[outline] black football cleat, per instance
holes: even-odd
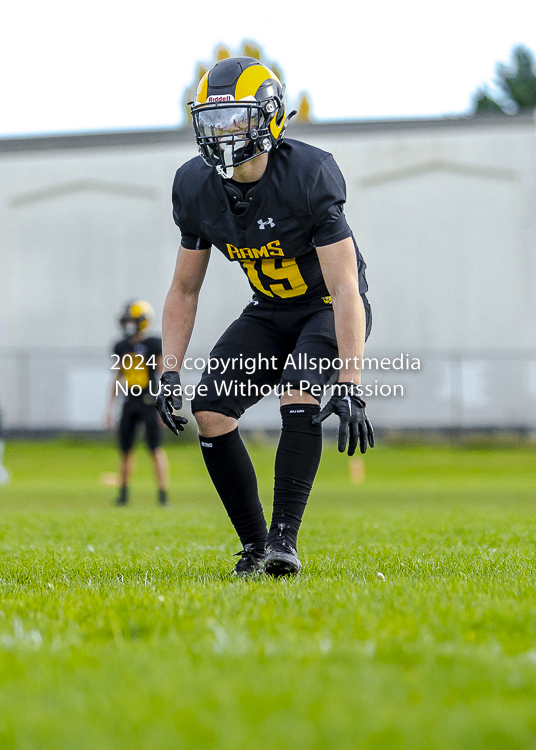
[[[258,575],[263,573],[263,564],[264,554],[255,549],[254,544],[246,544],[242,550],[234,555],[242,558],[236,563],[231,574],[237,577],[246,577]]]
[[[158,492],[157,501],[160,506],[167,506],[168,504],[168,498],[167,491],[165,490],[159,490]]]
[[[290,530],[286,523],[278,524],[278,534],[276,538],[269,542],[266,548],[264,560],[264,572],[274,577],[279,577],[291,575],[297,575],[301,570],[302,566],[297,554],[296,550],[290,541],[286,538]]]

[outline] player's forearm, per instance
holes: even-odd
[[[344,362],[339,374],[339,382],[353,382],[357,384],[361,384],[361,363],[364,349],[366,328],[366,321],[364,308],[357,284],[352,281],[332,293],[335,322],[335,328],[340,359]]]
[[[199,293],[204,278],[210,255],[210,250],[188,250],[181,245],[178,252],[174,276],[164,306],[162,326],[163,352],[163,371],[180,371],[191,336],[195,320]]]
[[[162,324],[163,356],[163,371],[179,371],[182,365],[187,348],[189,344],[195,321],[198,298],[198,293],[185,293],[172,287],[167,296],[164,306]]]
[[[117,389],[116,385],[120,377],[114,377],[112,380],[108,395],[107,408],[109,412],[112,408],[117,394],[116,393]]]
[[[332,299],[335,319],[335,329],[339,356],[343,364],[339,374],[339,382],[353,382],[357,384],[361,382],[361,366],[366,330],[366,318],[363,304],[359,291],[359,281],[355,245],[352,238],[348,237],[334,244],[316,248],[326,285]]]

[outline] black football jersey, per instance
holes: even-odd
[[[247,276],[255,297],[279,304],[316,300],[331,303],[322,273],[316,249],[353,236],[342,211],[347,196],[344,179],[332,155],[313,146],[287,138],[276,150],[270,152],[267,168],[257,185],[250,206],[244,214],[237,215],[233,212],[221,177],[198,156],[186,163],[176,173],[172,196],[174,220],[181,230],[183,247],[190,249],[205,249],[216,246],[229,261],[239,263]],[[366,266],[354,240],[358,264],[360,291],[363,296],[367,290],[365,271]]]
[[[158,377],[156,366],[157,358],[162,355],[162,338],[155,336],[150,336],[136,343],[125,337],[117,342],[113,349],[113,353],[119,356],[119,366],[123,382],[128,384],[128,399],[142,398],[149,390],[150,385],[153,396],[158,390]],[[139,389],[135,388],[135,394],[130,393],[133,386],[140,386],[142,392],[137,395]]]

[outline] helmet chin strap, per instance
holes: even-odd
[[[225,167],[221,165],[217,165],[216,170],[219,175],[224,179],[232,179],[234,172],[234,168],[232,165]]]
[[[219,174],[225,179],[231,179],[234,173],[234,142],[229,143],[221,142],[220,145],[220,151],[222,164],[217,167]]]

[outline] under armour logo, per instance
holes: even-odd
[[[275,223],[273,222],[273,218],[269,217],[266,221],[260,220],[258,220],[259,228],[263,230],[266,226],[275,227]]]

